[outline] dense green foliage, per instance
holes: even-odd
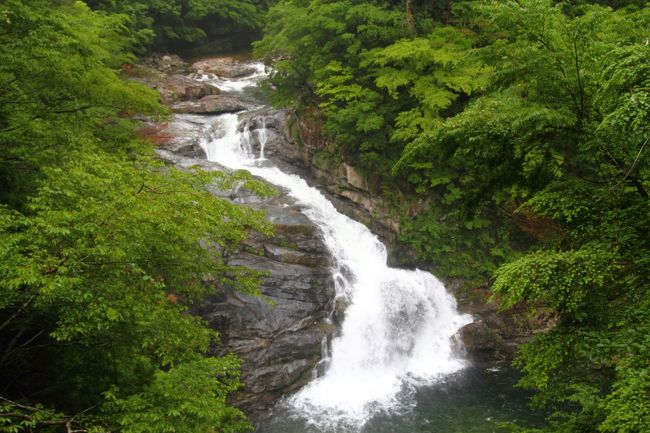
[[[152,43],[157,50],[186,48],[191,44],[220,37],[245,38],[247,33],[253,33],[259,30],[263,21],[263,16],[268,7],[266,0],[90,0],[86,2],[91,8],[113,14],[121,14],[126,20],[126,24],[134,46],[140,51],[145,51]]]
[[[533,403],[550,411],[549,432],[644,432],[650,430],[650,204],[648,200],[650,119],[650,8],[642,1],[556,3],[549,0],[510,0],[483,2],[454,2],[447,15],[430,15],[437,5],[354,0],[312,1],[286,0],[273,7],[265,37],[257,46],[258,54],[279,60],[272,81],[279,93],[278,102],[292,101],[299,114],[312,115],[315,106],[322,114],[323,130],[332,143],[330,151],[363,168],[369,180],[382,183],[385,191],[398,187],[410,194],[411,201],[398,204],[406,208],[413,203],[432,203],[402,221],[403,237],[439,275],[492,280],[494,297],[506,308],[522,303],[554,313],[558,324],[523,347],[517,363],[526,373],[520,384],[537,391]]]
[[[226,405],[226,395],[238,387],[238,359],[205,357],[219,337],[188,309],[206,293],[227,286],[250,293],[256,292],[256,274],[227,264],[228,253],[253,230],[268,232],[269,228],[258,213],[211,196],[204,187],[211,183],[245,182],[262,193],[262,189],[245,174],[230,176],[172,169],[156,162],[149,144],[137,138],[135,114],[157,117],[165,114],[154,93],[141,85],[120,79],[119,66],[130,58],[127,49],[132,43],[125,33],[125,16],[97,14],[80,1],[5,0],[0,9],[0,259],[0,431],[11,432],[43,430],[153,432],[245,431],[250,427],[241,412]]]

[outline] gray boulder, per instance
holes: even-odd
[[[196,80],[180,74],[175,74],[166,78],[157,86],[164,100],[168,101],[185,100],[193,100],[202,98],[206,96],[217,95],[221,93],[219,88],[208,83]]]
[[[192,64],[192,69],[199,73],[212,73],[222,78],[238,78],[247,76],[256,72],[256,69],[248,64],[242,63],[237,58],[231,57],[217,57],[198,61]]]
[[[250,205],[267,211],[267,217],[277,229],[273,238],[254,236],[246,241],[241,250],[230,258],[229,264],[265,272],[260,289],[263,297],[254,297],[227,290],[204,301],[199,313],[221,336],[222,343],[214,354],[233,352],[242,359],[242,381],[245,386],[232,396],[232,402],[252,414],[264,410],[281,397],[301,387],[311,378],[313,369],[321,358],[321,342],[330,332],[325,325],[334,291],[327,252],[318,229],[287,196],[255,203]]]
[[[208,95],[210,96],[205,96],[198,100],[192,100],[180,102],[172,105],[171,108],[173,112],[178,113],[203,114],[219,114],[236,112],[248,109],[252,106],[250,104],[230,95]]]

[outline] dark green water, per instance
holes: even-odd
[[[386,412],[377,412],[364,426],[339,425],[329,429],[317,428],[307,419],[281,403],[264,417],[256,422],[256,433],[417,433],[423,432],[438,433],[477,433],[506,432],[510,430],[499,424],[511,422],[532,426],[542,426],[543,416],[529,409],[527,405],[529,393],[513,387],[519,377],[516,371],[507,367],[498,368],[470,367],[445,379],[441,382],[434,385],[419,388],[411,393],[403,407]]]

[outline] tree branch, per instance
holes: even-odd
[[[34,300],[37,295],[37,293],[33,293],[6,321],[1,325],[0,326],[0,331],[3,329],[13,320]]]

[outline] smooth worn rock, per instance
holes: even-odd
[[[268,220],[275,226],[275,234],[271,239],[254,234],[239,252],[230,257],[229,264],[265,272],[260,288],[263,297],[255,297],[229,292],[224,296],[207,299],[201,308],[201,315],[215,329],[219,331],[224,345],[217,353],[234,352],[242,358],[242,380],[245,386],[233,396],[233,403],[252,413],[263,410],[280,397],[302,386],[311,376],[311,372],[321,357],[321,341],[330,331],[321,326],[327,318],[334,292],[327,251],[318,227],[306,217],[292,199],[286,196],[279,196],[249,204],[255,208],[266,211]]]
[[[266,257],[267,257],[280,262],[294,264],[298,264],[308,266],[324,266],[328,265],[328,259],[324,256],[316,256],[302,252],[296,249],[286,248],[274,245],[264,244],[264,250]]]
[[[215,74],[221,78],[238,78],[250,75],[256,72],[256,69],[248,64],[242,63],[237,59],[232,57],[219,57],[197,61],[190,66],[198,73],[210,73]]]
[[[208,83],[192,79],[184,75],[176,74],[166,78],[161,85],[161,92],[164,90],[174,94],[174,100],[190,100],[199,99],[207,96],[220,94],[221,92],[219,88]]]
[[[188,115],[177,115],[173,121],[165,125],[163,131],[167,139],[163,142],[159,144],[159,148],[167,150],[184,157],[195,158],[206,158],[205,151],[200,143],[201,138],[203,135],[203,129],[214,119],[206,116]]]
[[[346,180],[349,184],[355,187],[364,191],[368,191],[368,185],[366,180],[356,168],[348,164],[344,163],[340,165],[339,172]]]
[[[177,55],[165,55],[155,54],[141,60],[140,63],[145,66],[154,70],[169,73],[178,73],[187,71],[189,65],[181,58]]]
[[[205,114],[219,114],[236,112],[249,109],[251,105],[231,95],[209,95],[195,101],[185,101],[177,103],[171,106],[172,110],[176,113]]]
[[[467,354],[472,360],[479,361],[490,361],[498,357],[499,353],[507,350],[503,344],[503,340],[499,334],[492,328],[488,326],[482,321],[477,321],[464,326],[457,333]]]
[[[206,299],[200,310],[201,316],[220,333],[223,344],[217,351],[218,355],[233,352],[242,358],[242,382],[246,385],[232,396],[232,402],[250,413],[263,410],[272,402],[303,385],[311,376],[311,372],[321,357],[321,341],[330,332],[320,326],[326,318],[333,292],[333,285],[328,267],[323,265],[327,260],[326,256],[321,258],[317,266],[276,261],[275,259],[246,252],[241,252],[230,258],[230,265],[240,266],[265,272],[260,288],[263,297],[253,297],[230,291],[223,296]],[[283,247],[265,245],[265,251],[284,251]]]
[[[208,191],[220,198],[230,200],[265,212],[276,231],[271,238],[253,232],[228,259],[229,264],[263,272],[260,288],[262,296],[258,297],[245,295],[219,285],[214,295],[205,298],[195,310],[208,324],[220,333],[220,344],[214,348],[214,354],[236,353],[242,360],[242,381],[244,386],[232,396],[232,402],[252,416],[267,408],[281,397],[297,389],[309,380],[321,357],[321,342],[334,331],[326,325],[334,295],[334,286],[329,265],[329,256],[319,228],[301,212],[301,206],[280,189],[277,197],[260,198],[247,189],[243,183],[236,183],[227,187],[215,184],[208,187]],[[162,159],[181,168],[197,166],[205,170],[229,170],[185,151],[211,130],[211,117],[177,113],[168,130],[178,136],[171,143],[160,147],[157,152]],[[217,251],[217,246],[205,245]],[[217,284],[208,280],[205,284]]]

